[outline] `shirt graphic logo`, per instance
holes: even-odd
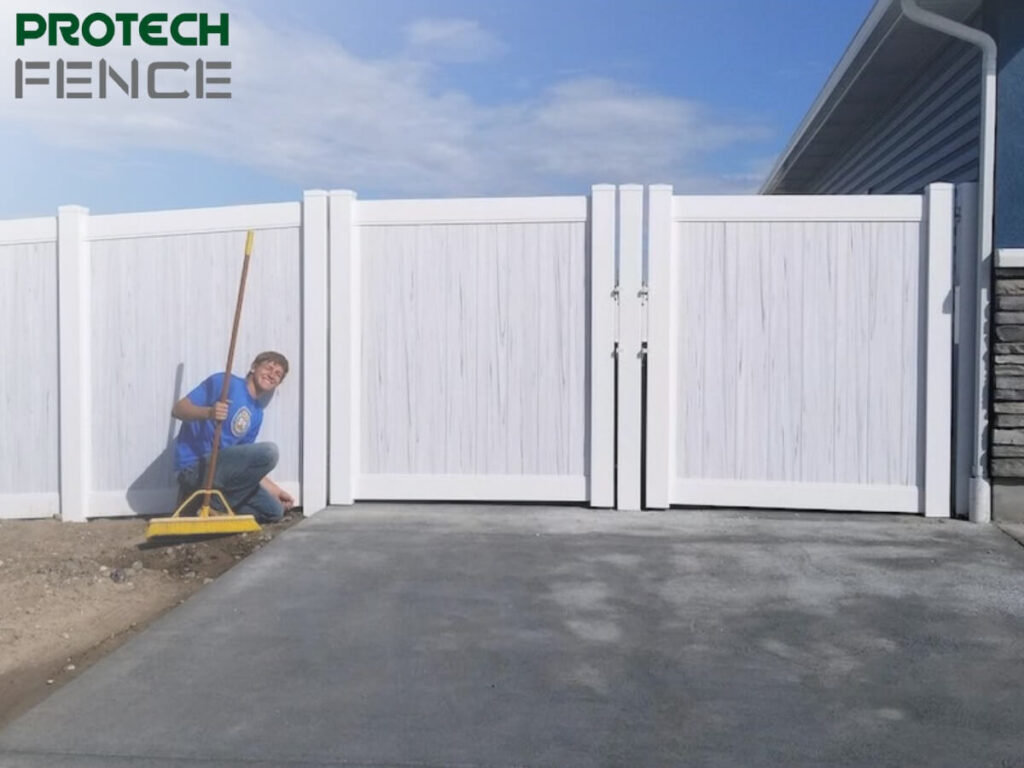
[[[251,422],[251,414],[248,408],[242,407],[236,413],[231,422],[231,432],[236,437],[241,437],[248,432]]]

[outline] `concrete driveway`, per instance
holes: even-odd
[[[631,513],[523,506],[369,504],[323,512],[293,528],[0,732],[0,767],[15,768],[330,766],[545,766],[1024,766],[1024,548],[992,526],[904,517],[686,511]]]

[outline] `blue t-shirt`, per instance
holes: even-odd
[[[222,429],[220,448],[232,445],[254,443],[262,422],[264,404],[250,395],[245,379],[231,375],[228,392],[228,417]],[[194,464],[212,452],[216,423],[212,420],[184,421],[177,436],[175,455],[175,472],[180,471]],[[214,405],[220,397],[224,374],[218,373],[210,376],[186,396],[193,404],[206,407]]]

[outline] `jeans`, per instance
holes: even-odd
[[[258,443],[225,447],[219,451],[213,481],[213,488],[221,491],[235,514],[252,514],[260,524],[276,522],[283,517],[284,509],[278,499],[260,485],[260,481],[275,467],[278,461],[278,449],[274,443]],[[209,456],[178,472],[178,480],[183,493],[189,494],[204,486]],[[214,496],[211,500],[211,505],[218,501]]]

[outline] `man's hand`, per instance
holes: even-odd
[[[281,503],[284,511],[287,512],[295,505],[295,499],[286,491],[275,483],[266,475],[260,482],[263,487],[275,498]]]
[[[172,416],[183,421],[196,421],[213,420],[218,422],[226,420],[228,415],[228,401],[220,401],[211,406],[198,405],[194,403],[186,396],[177,402],[172,409]]]
[[[226,420],[228,413],[228,401],[219,401],[209,408],[209,414],[208,418],[216,422],[220,422]]]
[[[295,502],[294,498],[286,491],[278,487],[277,499],[282,505],[285,512],[287,512],[294,506]]]

